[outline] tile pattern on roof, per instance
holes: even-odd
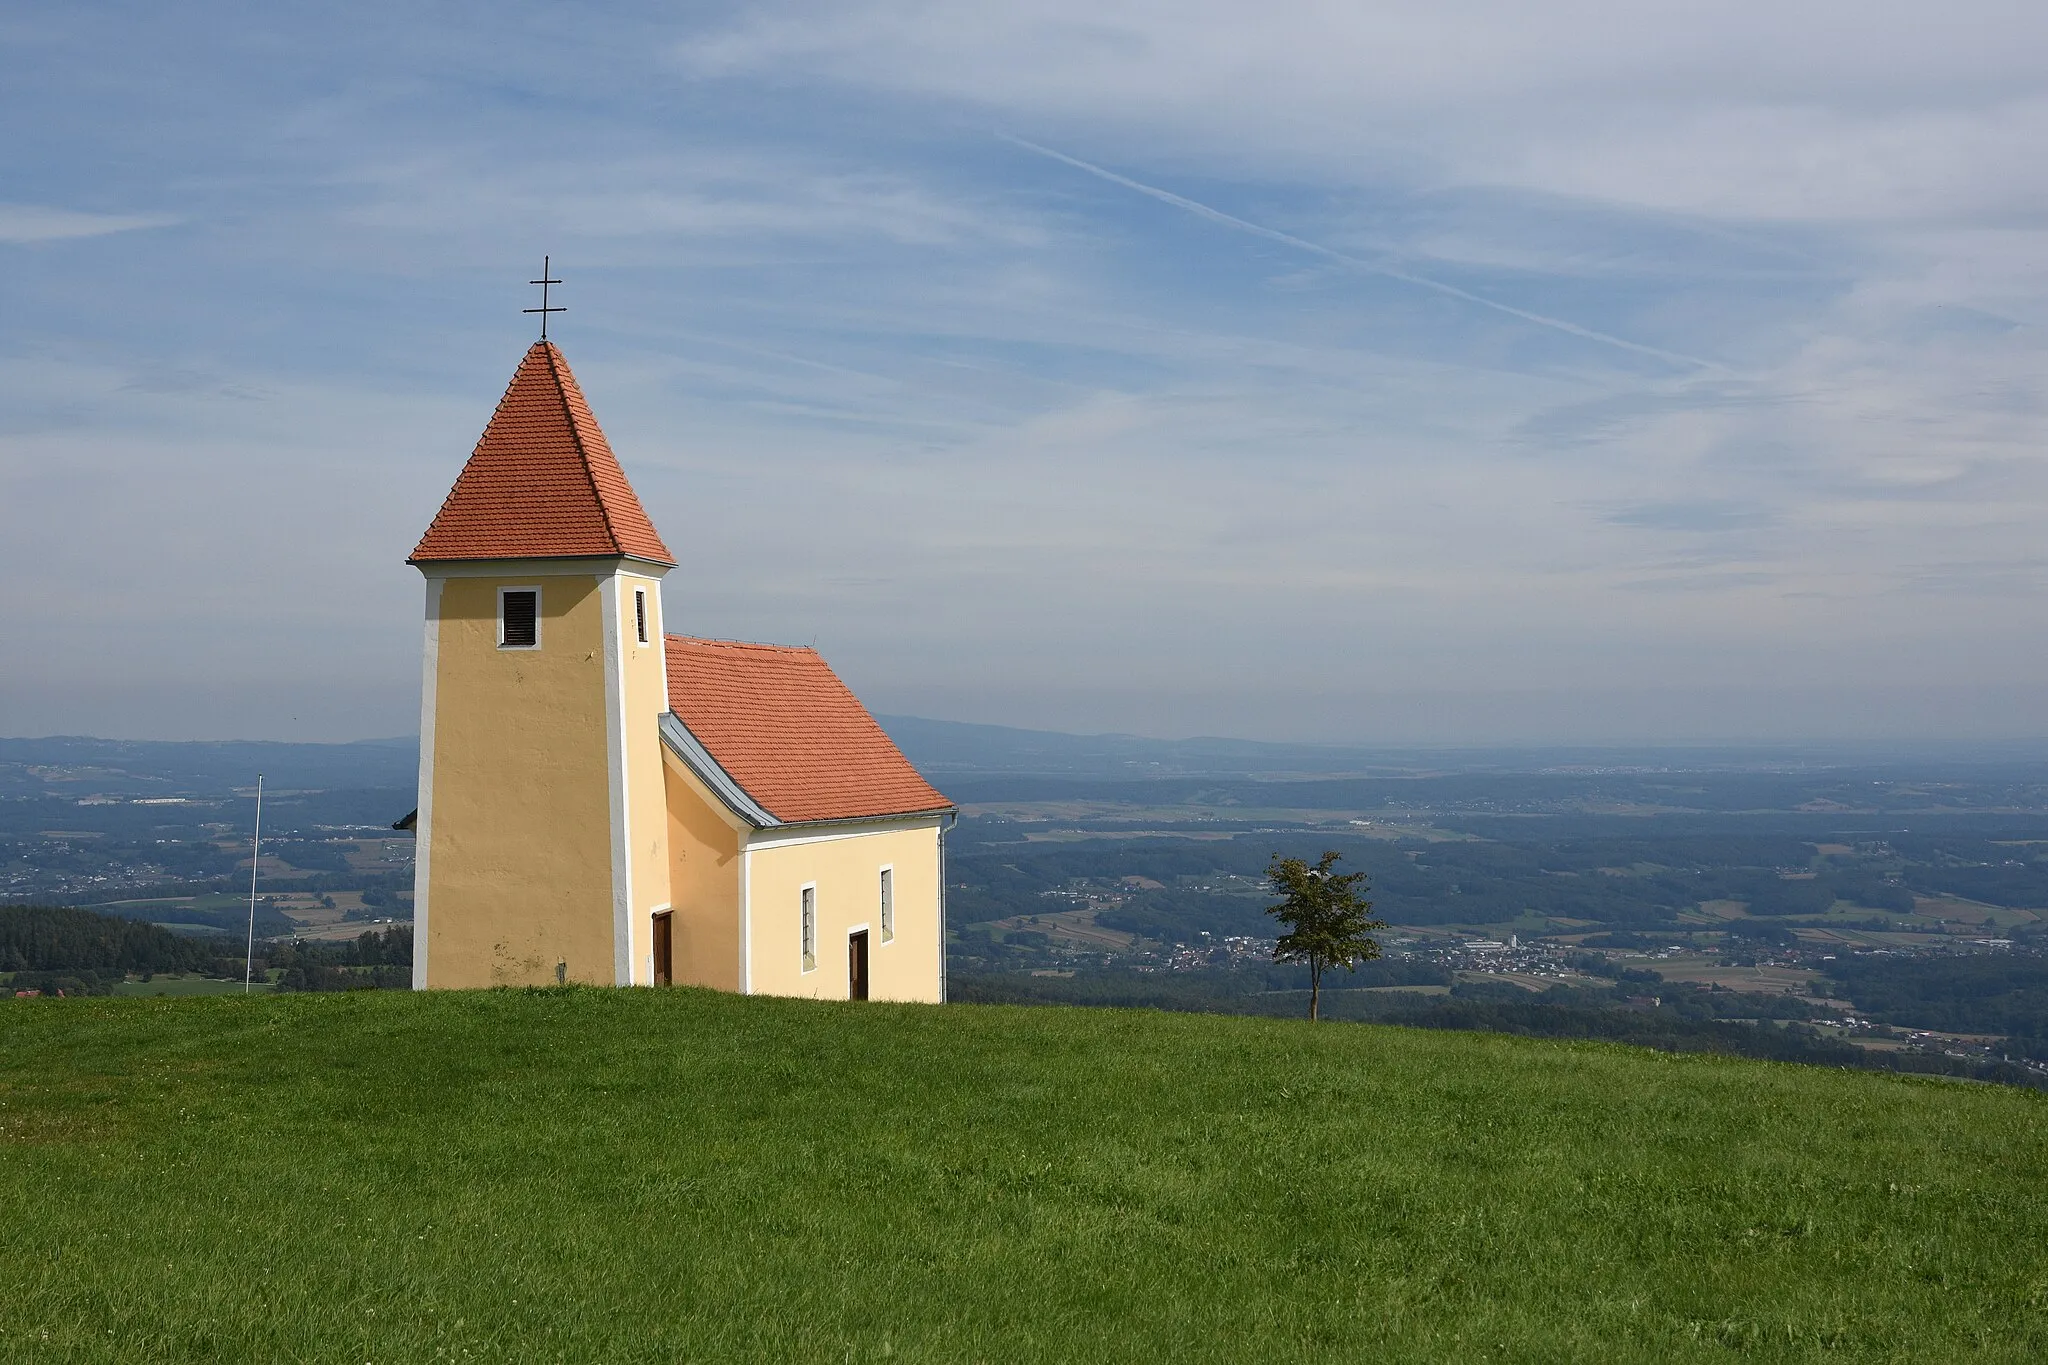
[[[670,708],[732,779],[766,810],[785,823],[847,819],[943,810],[952,804],[926,782],[815,649],[669,636],[666,643]]]
[[[470,458],[408,562],[505,558],[630,556],[672,566],[674,561],[633,491],[559,349],[543,340],[528,350]]]

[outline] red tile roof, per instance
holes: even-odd
[[[947,809],[952,803],[927,783],[815,649],[668,636],[666,642],[670,708],[735,783],[778,820],[788,823],[906,814]]]
[[[641,506],[559,350],[543,340],[528,350],[469,460],[408,562],[508,558],[630,556],[672,566],[675,562]]]

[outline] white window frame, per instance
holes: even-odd
[[[816,882],[809,882],[800,887],[800,920],[799,931],[801,962],[800,973],[807,974],[818,969],[818,944],[817,886]]]
[[[892,943],[896,935],[894,897],[894,864],[885,864],[879,870],[879,904],[877,946]]]
[[[647,606],[648,590],[644,587],[634,587],[634,602],[636,614],[636,642],[638,647],[650,647],[654,633]]]
[[[538,651],[542,646],[543,599],[541,586],[537,585],[504,585],[497,589],[497,646],[500,650],[521,651]],[[505,597],[511,593],[533,593],[535,606],[534,625],[534,643],[530,645],[516,645],[505,643]]]

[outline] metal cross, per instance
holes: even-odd
[[[528,314],[539,313],[542,318],[540,336],[543,341],[547,338],[547,314],[567,311],[562,307],[550,307],[548,289],[553,284],[562,283],[559,279],[550,279],[549,258],[545,254],[542,278],[529,281],[531,285],[539,285],[543,291],[543,300],[540,308],[529,308],[521,311]]]

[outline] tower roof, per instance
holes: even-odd
[[[675,561],[641,506],[559,349],[543,339],[527,351],[475,449],[408,562],[512,558],[631,557],[672,566]]]

